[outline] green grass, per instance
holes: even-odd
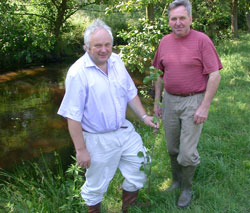
[[[152,172],[150,176],[151,183],[150,194],[147,193],[147,186],[139,192],[139,201],[151,203],[149,207],[131,208],[129,212],[144,212],[161,213],[166,212],[209,213],[213,212],[226,213],[244,213],[250,212],[249,200],[250,196],[250,62],[249,58],[250,48],[250,35],[242,35],[240,39],[222,42],[217,48],[224,67],[221,71],[222,78],[219,90],[211,106],[208,120],[204,125],[203,132],[199,144],[199,151],[201,158],[201,163],[198,167],[194,179],[194,193],[191,206],[184,210],[178,209],[175,204],[180,191],[169,193],[164,191],[171,183],[171,175],[169,159],[167,153],[163,129],[156,135],[147,127],[137,122],[135,124],[138,131],[142,136],[145,144],[150,152],[154,146],[154,153],[152,161]],[[56,162],[57,171],[51,172],[44,159],[42,164],[31,163],[19,167],[15,173],[1,172],[0,199],[0,212],[87,212],[87,209],[79,194],[81,186],[84,180],[83,173],[78,167],[72,164],[65,174],[60,167],[60,162]],[[121,193],[122,175],[117,171],[104,198],[102,208],[103,212],[120,212],[121,206]]]

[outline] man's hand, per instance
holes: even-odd
[[[155,114],[157,118],[161,118],[162,116],[162,109],[159,105],[158,103],[154,103],[154,110],[153,108],[154,114]]]
[[[205,94],[201,104],[196,111],[194,115],[194,123],[197,124],[201,124],[205,122],[207,120],[208,116],[209,108],[213,98],[215,95],[219,85],[221,77],[219,71],[216,71],[209,74],[209,77]]]
[[[153,110],[157,118],[161,118],[162,116],[162,108],[160,106],[160,101],[162,94],[163,86],[162,88],[163,84],[163,81],[161,77],[158,77],[156,81],[155,82],[155,93],[154,108]]]
[[[84,169],[86,168],[86,169],[90,167],[91,162],[91,158],[89,152],[88,153],[87,149],[82,150],[78,151],[77,151],[76,155],[77,163],[80,167]]]
[[[136,95],[128,104],[129,106],[132,110],[139,118],[143,119],[143,121],[145,124],[154,128],[157,129],[159,128],[159,124],[158,122],[154,123],[154,118],[151,116],[146,115],[146,112],[143,106],[142,105],[142,104],[138,95]],[[142,118],[142,116],[147,116],[144,118]]]
[[[207,120],[208,116],[208,115],[209,108],[207,107],[203,107],[201,104],[198,109],[196,111],[194,115],[194,123],[198,125],[198,124],[202,124],[203,123]]]
[[[143,122],[147,125],[152,127],[156,130],[159,129],[159,123],[158,122],[154,123],[154,118],[152,116],[148,116],[144,118]]]
[[[90,155],[85,144],[82,132],[82,128],[81,123],[68,118],[67,120],[68,124],[69,131],[75,147],[76,153],[76,157],[78,165],[82,168],[89,168],[90,166],[91,160]]]

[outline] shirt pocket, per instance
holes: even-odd
[[[120,97],[124,98],[127,97],[127,86],[125,81],[116,81],[112,82],[114,83],[114,88],[116,95],[118,98]]]

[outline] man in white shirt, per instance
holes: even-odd
[[[67,74],[65,83],[66,91],[58,113],[67,119],[69,131],[75,147],[77,161],[80,167],[87,169],[85,176],[86,180],[81,190],[81,195],[88,207],[88,212],[100,212],[100,205],[104,194],[118,167],[125,179],[123,183],[123,212],[127,212],[128,207],[135,202],[139,189],[142,188],[146,180],[144,172],[140,171],[140,167],[144,159],[138,157],[137,152],[146,152],[141,138],[134,128],[132,124],[125,118],[127,105],[134,111],[137,116],[141,118],[144,123],[154,128],[159,128],[159,124],[154,124],[152,116],[148,116],[145,111],[137,94],[137,90],[120,57],[116,54],[112,53],[113,39],[111,29],[101,20],[97,19],[94,23],[87,28],[84,34],[84,40],[86,53],[71,66]]]

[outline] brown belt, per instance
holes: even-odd
[[[202,93],[205,91],[201,91],[199,92],[195,92],[184,94],[177,94],[179,93],[175,94],[169,93],[170,94],[176,96],[186,97],[191,96]]]
[[[82,131],[89,133],[89,132],[82,128]]]
[[[120,128],[124,129],[128,128],[128,126],[121,126]],[[82,128],[82,131],[89,133],[89,132]]]
[[[121,128],[125,129],[129,127],[127,126],[121,126],[120,128]]]

